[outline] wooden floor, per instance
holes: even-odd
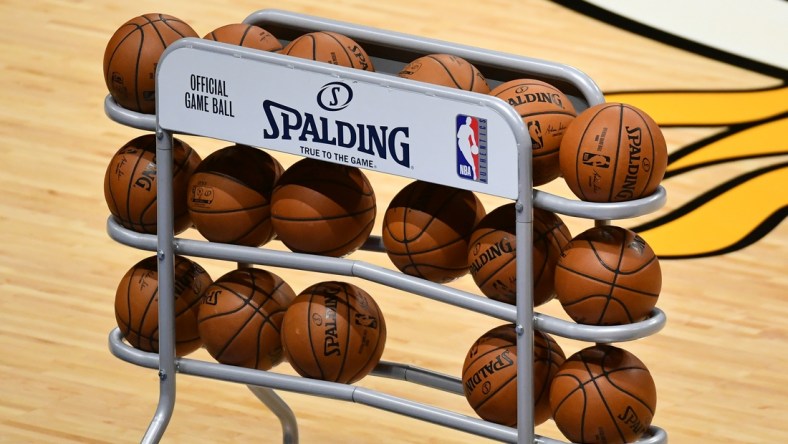
[[[93,2],[57,0],[0,2],[0,293],[0,443],[138,442],[151,419],[157,400],[157,372],[132,366],[109,355],[106,335],[114,327],[113,300],[116,285],[127,269],[148,254],[121,246],[108,238],[104,227],[108,213],[102,192],[103,173],[113,152],[141,132],[114,124],[103,113],[102,59],[105,45],[116,28],[131,17],[150,12],[168,13],[189,22],[201,36],[273,3],[248,1]],[[675,443],[780,443],[788,439],[788,327],[787,226],[783,223],[761,240],[742,250],[718,257],[663,261],[664,286],[658,305],[668,314],[668,325],[658,335],[622,345],[642,359],[654,374],[659,398],[655,421]],[[606,91],[681,89],[743,89],[773,87],[778,80],[681,51],[593,20],[544,0],[496,0],[487,2],[361,1],[284,0],[275,4],[277,8],[564,63],[582,69]],[[384,358],[458,375],[468,347],[478,336],[500,322],[371,284],[364,284],[385,312],[389,335]],[[185,376],[178,379],[178,401],[164,443],[280,442],[279,422],[243,386]],[[281,394],[297,413],[302,443],[454,443],[482,441],[477,437],[362,406],[290,393]],[[669,194],[668,212],[719,182],[775,162],[773,157],[717,165],[664,182]],[[358,384],[472,415],[464,398],[389,380],[366,378]],[[665,129],[671,151],[717,132],[717,128]],[[380,209],[405,183],[371,172]],[[324,277],[288,270],[276,270],[297,291]],[[206,260],[200,262],[214,278],[229,270],[230,264]],[[220,146],[216,141],[186,139],[204,156]],[[360,252],[357,258],[388,266],[385,256]],[[549,422],[537,428],[538,433],[560,439],[558,430]],[[558,339],[568,356],[584,344]],[[540,310],[561,317],[561,306],[554,300]],[[567,220],[574,233],[589,225],[585,221]],[[473,292],[472,281],[464,278],[453,285]],[[501,202],[483,197],[488,212]],[[548,190],[567,194],[562,184],[550,184]],[[288,165],[296,159],[281,155],[282,164]],[[275,371],[293,374],[285,363]],[[203,350],[194,357],[211,360]]]

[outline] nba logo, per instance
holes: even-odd
[[[460,114],[456,118],[456,145],[457,155],[456,157],[457,173],[460,177],[478,182],[487,183],[487,123],[486,119]]]

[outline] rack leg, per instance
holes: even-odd
[[[159,369],[160,387],[159,400],[155,414],[141,442],[146,444],[159,442],[173,414],[176,394],[175,380],[176,372],[175,364],[174,281],[174,218],[172,205],[173,197],[173,186],[171,181],[163,180],[157,182],[157,200],[159,204],[157,216],[158,300],[159,330]],[[173,164],[172,135],[157,129],[156,162],[159,177],[172,177]]]
[[[298,431],[297,422],[294,413],[281,397],[280,397],[270,388],[247,385],[250,391],[256,395],[279,419],[282,427],[283,439],[283,444],[298,444]]]
[[[146,432],[141,441],[142,444],[149,444],[158,443],[161,439],[173,413],[175,401],[175,395],[174,378],[168,378],[160,372],[161,382],[159,401],[157,408]]]

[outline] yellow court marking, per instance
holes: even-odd
[[[762,120],[782,113],[788,110],[788,87],[774,89],[743,91],[696,91],[612,93],[606,94],[606,101],[627,103],[646,111],[660,126],[718,126]]]
[[[652,228],[637,231],[660,256],[698,256],[714,253],[732,246],[739,242],[759,228],[769,217],[788,206],[788,165],[782,167],[752,178],[726,191],[682,216]],[[680,207],[676,212],[682,212]]]
[[[788,118],[783,118],[779,120],[767,122],[736,132],[729,134],[724,137],[705,145],[699,149],[677,159],[669,164],[668,171],[673,171],[685,168],[729,160],[788,153]]]

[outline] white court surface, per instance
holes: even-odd
[[[669,33],[724,51],[784,69],[788,69],[788,2],[781,0],[670,0],[653,1],[647,0],[587,0],[588,2],[630,19]]]

